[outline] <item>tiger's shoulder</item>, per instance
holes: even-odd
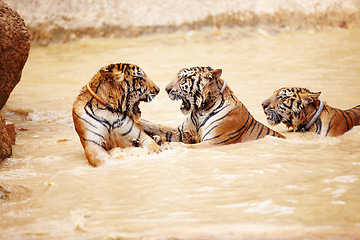
[[[315,133],[326,136],[332,136],[332,137],[341,135],[352,129],[354,127],[360,125],[360,104],[352,108],[344,110],[342,109],[332,107],[324,102],[324,108],[321,115],[319,116],[319,120],[315,122],[314,126],[315,128]]]

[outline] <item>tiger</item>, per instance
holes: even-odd
[[[76,99],[73,105],[72,112],[73,120],[75,129],[79,137],[89,164],[96,167],[107,161],[110,157],[108,151],[116,147],[124,148],[133,146],[146,148],[150,152],[155,152],[159,151],[160,146],[140,128],[137,121],[141,116],[141,112],[139,107],[140,101],[149,102],[153,100],[160,90],[158,86],[150,80],[146,73],[139,67],[133,64],[127,63],[117,63],[102,67],[82,89]]]
[[[165,89],[168,95],[171,100],[182,100],[180,110],[186,117],[184,122],[176,128],[170,127],[144,120],[139,121],[140,125],[145,132],[151,136],[156,136],[161,138],[161,143],[174,142],[180,142],[185,143],[184,147],[193,148],[200,148],[224,145],[253,140],[263,138],[268,135],[280,138],[286,138],[282,135],[259,122],[253,117],[242,102],[237,99],[225,80],[221,79],[222,70],[209,67],[197,66],[195,67],[185,68],[179,71],[176,78],[167,85]]]
[[[348,110],[343,110],[329,106],[328,104],[319,99],[321,92],[313,92],[306,88],[298,87],[284,87],[275,91],[269,98],[262,102],[262,106],[268,122],[271,125],[276,125],[282,122],[291,130],[298,132],[310,132],[325,136],[329,136],[333,137],[341,135],[345,133],[354,127],[360,124],[360,104]]]

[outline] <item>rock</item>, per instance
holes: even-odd
[[[28,58],[30,47],[30,35],[29,31],[26,27],[24,21],[18,13],[10,8],[7,4],[0,0],[0,110],[2,109],[14,88],[20,80],[22,74],[22,70]],[[13,125],[11,124],[6,125],[4,117],[0,114],[0,162],[6,158],[11,156],[12,150],[11,145],[15,143],[15,130]]]
[[[15,141],[16,137],[15,127],[13,123],[9,121],[5,121],[5,127],[9,136],[11,144],[11,145],[15,145]]]
[[[5,126],[5,119],[1,113],[0,114],[0,162],[6,158],[10,157],[12,153],[12,146],[10,137]]]
[[[7,4],[0,0],[0,110],[3,108],[13,89],[20,80],[23,68],[28,56],[30,48],[30,35],[29,31],[26,27],[24,21],[18,13],[10,8]]]
[[[0,203],[4,201],[20,201],[30,197],[31,193],[31,191],[28,187],[20,185],[5,183],[0,182]]]

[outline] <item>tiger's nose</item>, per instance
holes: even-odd
[[[264,110],[269,106],[269,102],[267,101],[263,101],[265,102],[261,102],[263,103],[261,104]]]
[[[154,88],[156,95],[160,92],[160,88],[157,86],[154,87]]]
[[[172,88],[173,87],[169,84],[165,87],[165,91],[169,94]]]

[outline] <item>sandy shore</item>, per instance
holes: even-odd
[[[158,32],[171,32],[181,29],[198,29],[204,27],[243,26],[251,26],[264,25],[279,28],[299,29],[304,28],[320,28],[326,26],[356,27],[360,25],[360,0],[317,0],[311,1],[293,0],[251,0],[223,1],[211,0],[207,1],[193,0],[176,1],[172,0],[150,0],[146,1],[136,0],[129,1],[125,0],[118,1],[112,0],[81,0],[77,1],[65,0],[55,0],[51,1],[43,0],[32,1],[20,0],[7,0],[6,2],[22,15],[31,33],[33,43],[38,43],[44,45],[54,42],[64,42],[85,37],[126,37]]]

